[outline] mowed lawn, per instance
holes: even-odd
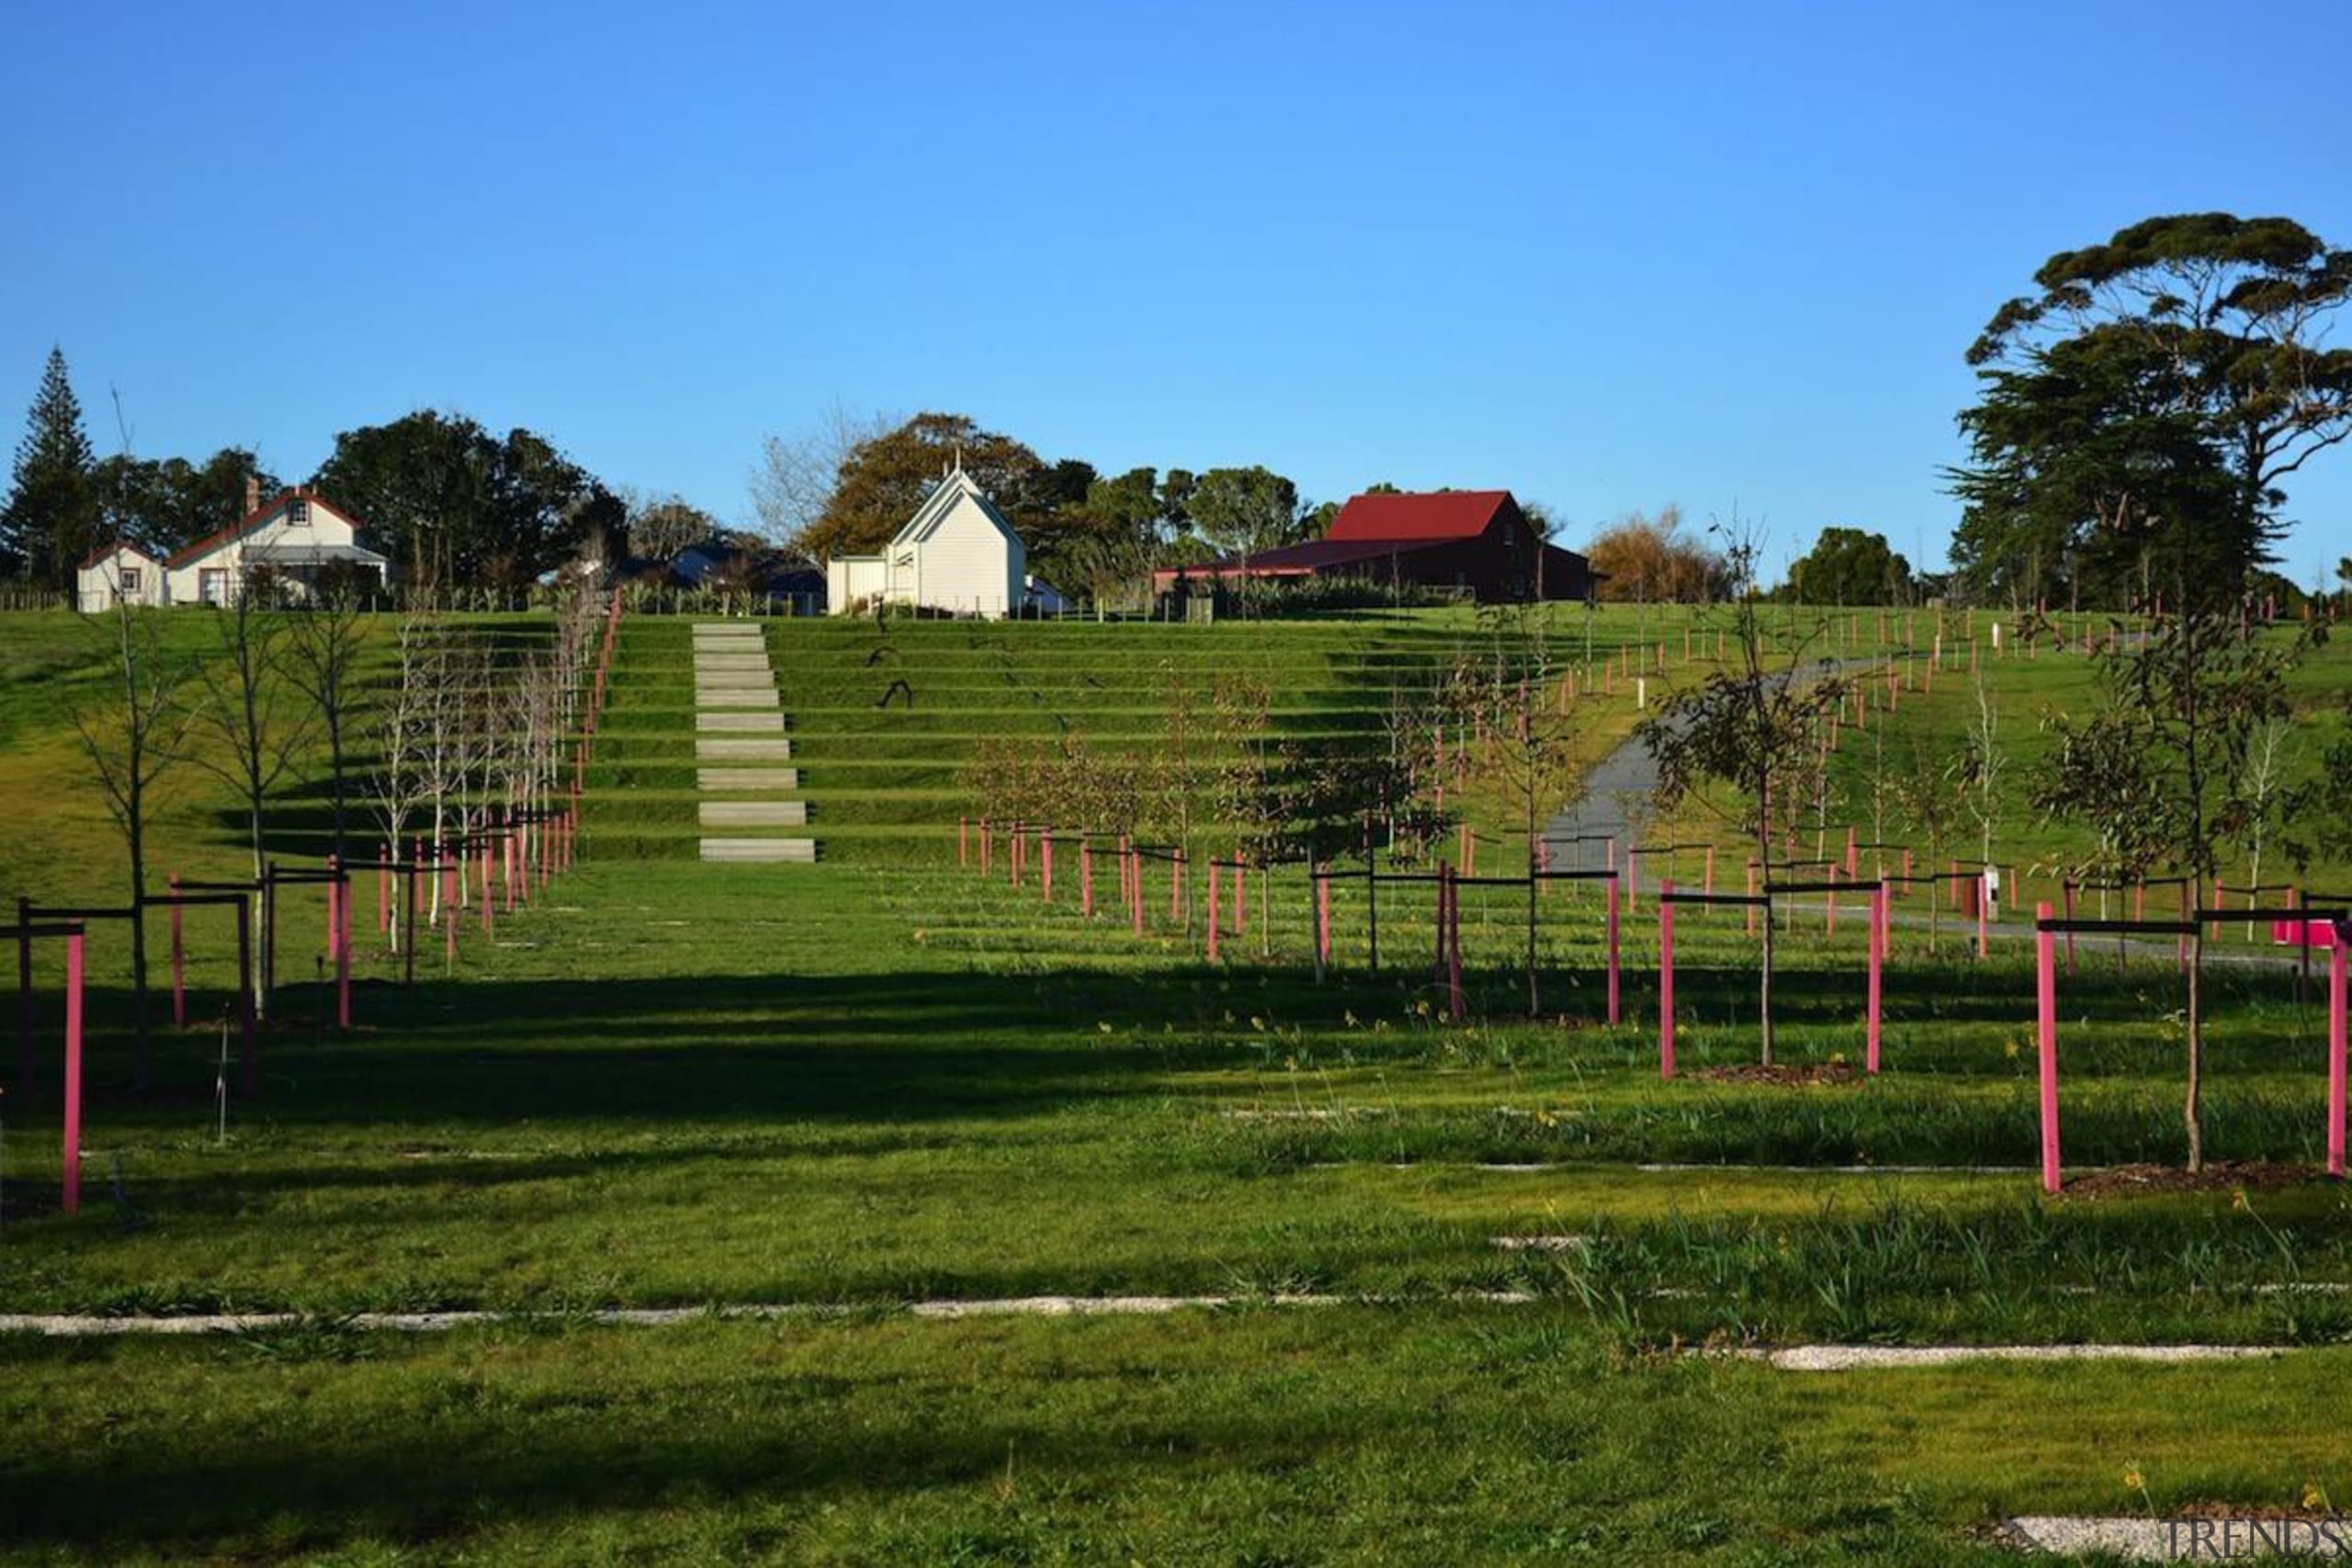
[[[266,1043],[263,1092],[216,1142],[208,1093],[218,1037],[197,1031],[166,1045],[158,1100],[97,1095],[87,1141],[98,1194],[76,1221],[38,1213],[56,1149],[40,1111],[10,1119],[0,1301],[14,1311],[294,1309],[300,1327],[173,1343],[5,1339],[6,1537],[33,1558],[388,1561],[1460,1561],[1577,1551],[1603,1560],[1961,1562],[1989,1555],[1970,1531],[2014,1511],[2148,1506],[2120,1481],[2136,1464],[2158,1502],[2289,1502],[2352,1482],[2332,1388],[2352,1311],[2298,1284],[2352,1278],[2344,1205],[2331,1188],[2132,1203],[2037,1203],[2023,1174],[1856,1175],[1775,1157],[1783,1140],[1958,1097],[1980,1107],[1944,1124],[1955,1139],[2018,1122],[2028,1092],[1990,1020],[1919,1032],[1928,1060],[1879,1084],[1793,1090],[1656,1082],[1653,1030],[1425,1021],[1425,971],[1314,983],[1297,965],[1206,970],[1182,939],[1114,940],[1069,910],[955,872],[630,863],[583,868],[450,981],[363,989],[361,1031],[345,1040],[291,1022]],[[1804,1374],[1677,1352],[1691,1344],[2198,1337],[2316,1347],[2232,1366]],[[913,1319],[902,1303],[1050,1293],[1216,1294],[1238,1304],[1117,1319]],[[652,1329],[591,1326],[572,1308],[706,1303],[833,1303],[840,1313]],[[555,1316],[420,1338],[352,1329],[355,1309],[536,1308]],[[2163,1057],[2117,1049],[2104,1090],[2164,1105]],[[1632,1143],[1680,1125],[1711,1144],[1678,1151],[1722,1169],[1641,1171]],[[2291,1024],[2240,1003],[2250,1054],[2290,1054]],[[1500,1250],[1501,1235],[1582,1236],[1565,1251]],[[93,1069],[103,1085],[120,1064],[111,1032]],[[1480,1168],[1529,1152],[1548,1169]],[[2288,1116],[2246,1135],[2294,1140]],[[2240,1086],[2263,1100],[2280,1063]],[[1281,1306],[1283,1293],[1365,1300]]]
[[[293,1312],[293,1325],[168,1341],[0,1337],[0,1547],[26,1561],[1276,1562],[1501,1561],[1990,1562],[1985,1526],[2013,1513],[2327,1504],[2352,1485],[2335,1380],[2352,1367],[2352,1211],[2327,1182],[2138,1200],[2038,1197],[2030,969],[2014,941],[1981,965],[1907,923],[1895,933],[1884,1076],[1785,1089],[1705,1077],[1754,1055],[1752,946],[1735,916],[1690,917],[1679,933],[1682,1077],[1659,1081],[1651,899],[1627,915],[1623,1024],[1602,1024],[1599,901],[1589,890],[1545,894],[1540,1013],[1527,1017],[1518,894],[1464,892],[1470,1018],[1444,1022],[1425,894],[1383,903],[1381,973],[1367,973],[1360,893],[1340,890],[1339,972],[1316,982],[1297,874],[1253,886],[1251,924],[1211,967],[1154,876],[1149,935],[1022,888],[955,867],[953,773],[942,771],[895,839],[883,820],[834,863],[763,869],[594,854],[530,906],[404,989],[380,940],[363,931],[356,1032],[324,1027],[315,894],[288,899],[279,1017],[263,1037],[259,1094],[215,1103],[226,934],[191,920],[192,1027],[159,1039],[155,1093],[130,1098],[119,938],[96,937],[84,1213],[57,1214],[57,1105],[41,1091],[0,1100],[0,1312],[130,1314]],[[2086,950],[2065,990],[2066,1151],[2074,1167],[2179,1157],[2177,985],[2167,955]],[[2211,1144],[2216,1157],[2312,1165],[2323,1149],[2321,1010],[2278,969],[2216,965]],[[0,852],[13,890],[108,897],[106,831],[41,691],[88,668],[17,626],[16,681],[0,692],[0,764],[22,802]],[[2199,1342],[2280,1348],[2276,1357],[2187,1366],[1972,1364],[1935,1371],[1791,1373],[1735,1354],[1785,1344]],[[1860,1061],[1859,910],[1830,932],[1807,910],[1787,943],[1783,1055],[1827,1069]],[[812,688],[808,767],[855,757],[870,651],[844,640]],[[939,1318],[910,1307],[1040,1296],[1216,1298],[1149,1316]],[[166,815],[189,870],[233,869],[233,829],[184,780]],[[420,1337],[360,1328],[354,1313],[503,1309],[529,1317]],[[792,1307],[775,1318],[607,1327],[598,1308]],[[660,855],[616,792],[670,784],[610,776],[625,852]],[[41,955],[41,1043],[53,1076],[56,957]],[[1093,670],[1102,690],[1148,690],[1151,672]],[[640,629],[651,670],[682,634]]]

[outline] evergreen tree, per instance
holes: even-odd
[[[28,417],[27,433],[17,451],[12,486],[5,510],[0,512],[0,558],[17,573],[59,587],[70,587],[74,569],[97,542],[98,497],[92,482],[94,457],[61,349],[53,347]]]

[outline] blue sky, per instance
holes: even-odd
[[[254,444],[280,473],[307,475],[340,430],[430,405],[542,431],[612,482],[679,492],[729,520],[750,520],[745,479],[764,433],[808,427],[825,409],[964,411],[1039,449],[1118,468],[1266,462],[1327,500],[1368,484],[1506,486],[1565,516],[1570,541],[1634,507],[1760,519],[1779,558],[1832,522],[1882,530],[1905,553],[1938,561],[1956,512],[1939,483],[1973,384],[1961,355],[1986,317],[2048,256],[2160,211],[2282,213],[2352,244],[2352,10],[2337,4],[1699,6],[121,6],[105,10],[0,0],[0,425],[12,433],[51,341],[63,344],[101,450],[118,446],[110,388],[146,455]],[[2352,549],[2352,452],[2336,452],[2296,484],[2286,569],[2300,581]]]

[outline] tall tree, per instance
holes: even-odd
[[[1224,554],[1249,555],[1277,547],[1296,539],[1300,520],[1298,493],[1293,481],[1259,465],[1246,468],[1214,468],[1201,474],[1186,505],[1193,526],[1211,547]]]
[[[17,450],[11,488],[5,508],[0,508],[0,560],[22,574],[54,587],[70,587],[76,566],[98,543],[98,497],[93,482],[94,457],[61,348],[52,347],[28,417],[28,429]]]
[[[308,749],[318,722],[318,710],[291,676],[293,625],[271,582],[248,580],[213,618],[214,649],[198,666],[198,682],[204,699],[197,710],[199,725],[214,744],[191,750],[196,762],[234,791],[245,825],[254,879],[265,874],[269,795]]]
[[[1801,603],[1815,604],[1879,605],[1910,603],[1916,586],[1909,561],[1892,549],[1884,536],[1849,527],[1824,527],[1809,551],[1790,565],[1789,590]]]
[[[245,515],[250,492],[271,498],[284,488],[278,477],[263,468],[254,451],[229,446],[198,465],[179,457],[148,460],[123,454],[99,459],[92,476],[102,522],[101,540],[121,536],[153,551],[169,553],[236,524]]]
[[[2168,554],[2197,558],[2188,581],[2201,594],[2235,595],[2278,536],[2283,482],[2314,456],[2352,434],[2352,350],[2326,345],[2331,319],[2352,295],[2352,258],[2290,220],[2204,213],[2152,218],[2117,231],[2107,243],[2054,255],[2034,275],[2039,292],[2004,304],[1968,353],[1984,389],[1979,405],[1960,416],[1973,458],[1953,479],[1969,512],[1953,553],[1965,570],[2016,570],[2021,544],[2036,560],[2078,544],[2161,539]]]
[[[1651,517],[1635,512],[1600,530],[1590,542],[1586,552],[1597,579],[1596,596],[1606,602],[1709,604],[1724,596],[1728,588],[1728,567],[1723,555],[1684,531],[1679,506],[1669,503]]]
[[[1045,466],[1033,449],[1010,437],[985,430],[967,415],[925,412],[887,432],[859,442],[841,462],[821,513],[800,535],[797,542],[808,554],[817,558],[876,552],[899,530],[949,468],[958,461],[983,491],[994,498],[1017,529],[1025,531],[1023,509],[1032,483]]]

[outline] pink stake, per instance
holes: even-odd
[[[1040,874],[1042,900],[1050,904],[1053,897],[1053,839],[1049,831],[1039,836],[1041,861]]]
[[[1838,895],[1834,886],[1838,881],[1838,868],[1832,864],[1828,869],[1827,881],[1833,885],[1825,898],[1825,934],[1835,933],[1838,907]]]
[[[2057,1025],[2054,935],[2047,930],[2036,931],[2038,980],[2038,1047],[2042,1184],[2046,1193],[2055,1195],[2061,1188],[2060,1145],[2058,1116]],[[2037,905],[2038,919],[2045,921],[2052,918],[2052,906],[2045,901]]]
[[[1638,881],[1638,846],[1628,846],[1625,856],[1625,908],[1629,913],[1634,911],[1637,905]]]
[[[983,818],[979,824],[978,846],[979,850],[978,869],[981,874],[986,875],[990,870],[992,855],[992,828],[989,819]]]
[[[78,1213],[80,1190],[84,1010],[85,936],[78,929],[67,937],[67,977],[62,1149],[62,1210],[69,1214]]]
[[[326,885],[326,955],[331,964],[339,953],[341,924],[338,896],[341,884],[339,863],[336,857],[330,855],[327,865],[329,879]]]
[[[1989,956],[1989,913],[1990,900],[1984,879],[1981,875],[1974,883],[1977,931],[1977,957],[1982,961]],[[2068,939],[2070,973],[2073,960],[2073,942],[2071,931]]]
[[[448,915],[445,921],[445,962],[454,965],[457,953],[458,918],[456,911],[457,882],[457,867],[454,859],[445,863],[441,875],[443,905]]]
[[[1080,841],[1081,908],[1082,916],[1091,918],[1093,912],[1093,896],[1091,844],[1082,835]]]
[[[967,866],[969,863],[968,823],[967,818],[959,816],[958,824],[958,867]]]
[[[1714,875],[1716,853],[1715,846],[1710,844],[1704,850],[1702,893],[1712,897],[1714,890]]]
[[[1330,959],[1331,939],[1329,896],[1330,890],[1329,877],[1324,876],[1317,879],[1317,939],[1319,954],[1323,962],[1328,964]]]
[[[1170,919],[1172,923],[1182,920],[1184,913],[1183,888],[1186,856],[1181,848],[1171,852],[1171,871]]]
[[[1613,1026],[1621,1022],[1620,953],[1620,892],[1616,880],[1611,878],[1605,882],[1605,919],[1607,960],[1606,1005],[1607,1022]]]
[[[1758,886],[1758,863],[1752,856],[1746,862],[1746,896],[1752,899],[1757,897]],[[1746,908],[1746,934],[1756,935],[1758,919],[1757,906],[1751,902]]]
[[[1846,848],[1845,873],[1849,880],[1859,876],[1859,855],[1858,836],[1855,829],[1849,825]]]
[[[350,877],[337,865],[336,881],[330,885],[334,893],[334,916],[337,926],[335,944],[338,1029],[348,1031],[352,1023],[351,962],[353,917],[352,910],[353,897]]]
[[[1881,1066],[1883,976],[1886,942],[1887,885],[1881,880],[1871,893],[1869,918],[1870,928],[1868,959],[1866,1043],[1866,1066],[1869,1074],[1877,1075]]]
[[[2347,1046],[2347,951],[2346,938],[2352,933],[2335,929],[2331,932],[2329,987],[2329,1093],[2327,1145],[2329,1174],[2341,1179],[2346,1174]]]
[[[1659,1044],[1662,1078],[1672,1079],[1675,1072],[1674,1015],[1674,957],[1673,943],[1675,906],[1668,897],[1674,888],[1670,878],[1660,881],[1658,904],[1660,948],[1659,971]]]
[[[175,1029],[185,1029],[187,1025],[183,932],[183,908],[177,901],[179,894],[179,877],[175,872],[167,880],[172,899],[169,920],[174,1024]]]
[[[1212,964],[1217,962],[1219,954],[1220,890],[1220,864],[1212,858],[1207,863],[1207,918],[1206,931],[1207,957]]]

